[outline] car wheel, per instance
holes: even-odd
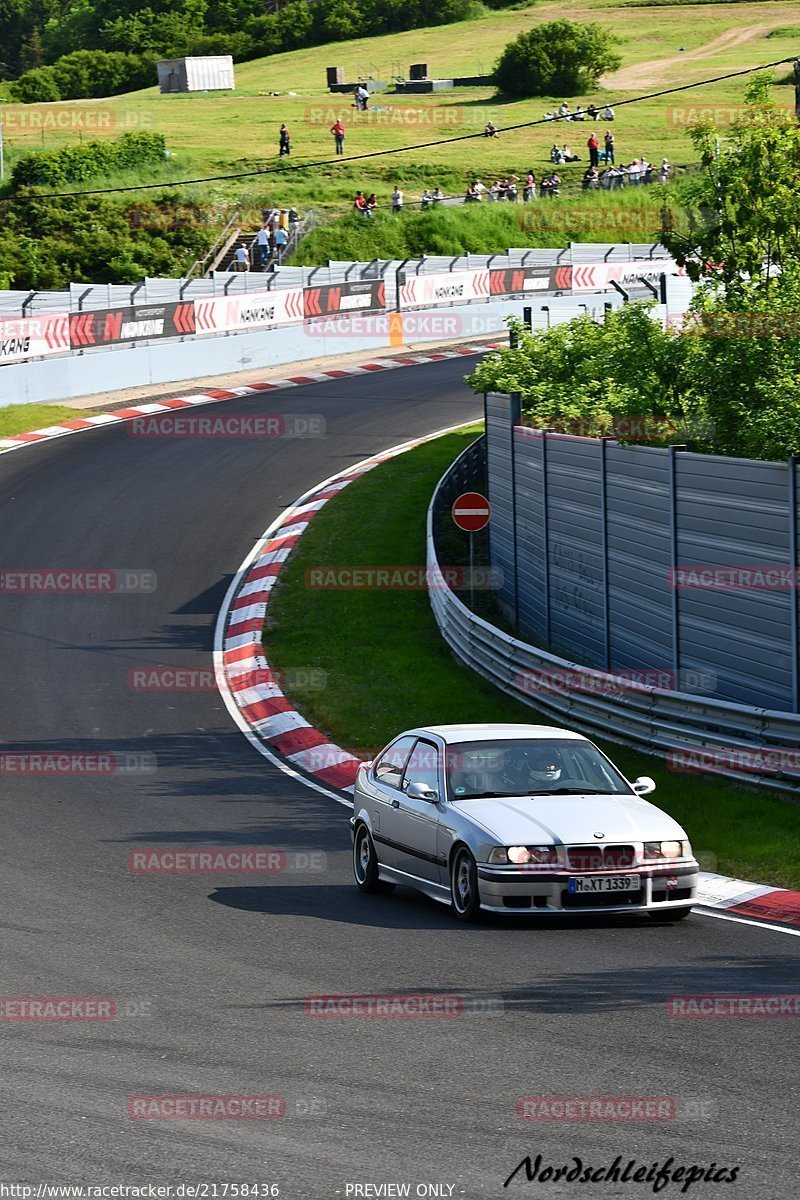
[[[364,824],[359,824],[354,832],[353,857],[353,868],[356,885],[361,892],[368,893],[382,893],[386,894],[394,891],[395,884],[381,880],[378,873],[378,862],[373,841],[367,828]]]
[[[689,916],[692,910],[692,906],[685,906],[667,910],[661,910],[649,911],[648,915],[651,920],[657,923],[670,923],[684,919]]]
[[[473,856],[465,847],[461,847],[455,854],[452,861],[450,874],[452,907],[457,919],[466,922],[474,922],[479,919],[480,909],[477,869]]]

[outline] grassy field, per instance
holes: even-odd
[[[0,440],[24,432],[28,432],[73,419],[78,415],[74,409],[65,406],[36,404],[0,406]]]
[[[313,684],[307,688],[287,689],[302,713],[340,745],[369,756],[399,731],[425,722],[552,721],[504,695],[474,673],[456,663],[438,632],[425,591],[326,591],[307,588],[304,573],[313,566],[425,564],[425,513],[435,482],[475,433],[450,434],[385,464],[349,486],[317,516],[288,563],[271,603],[265,645],[272,666],[304,674]],[[659,786],[655,800],[684,824],[705,868],[781,886],[800,887],[800,808],[776,796],[669,772],[659,759],[614,745],[602,746],[631,780],[641,773],[653,776]],[[318,671],[326,672],[326,687],[318,688]]]
[[[640,94],[800,53],[800,5],[782,0],[728,4],[669,4],[669,12],[621,0],[585,0],[578,5],[557,2],[511,12],[492,12],[474,21],[303,50],[238,65],[236,93],[160,96],[154,88],[114,99],[35,106],[0,105],[9,166],[24,151],[142,128],[164,131],[172,156],[164,178],[278,167],[277,140],[279,124],[286,120],[294,139],[291,166],[332,157],[331,122],[343,112],[350,155],[445,139],[444,145],[352,164],[344,162],[301,172],[283,170],[266,181],[203,185],[187,191],[187,198],[224,203],[236,199],[299,205],[333,213],[349,205],[355,186],[385,197],[395,180],[405,181],[408,198],[441,180],[534,170],[540,174],[555,135],[585,158],[562,174],[576,177],[585,164],[587,124],[549,125],[509,132],[494,140],[452,141],[460,135],[482,129],[489,117],[500,127],[537,119],[565,98],[560,96],[510,103],[499,102],[492,88],[463,89],[420,97],[377,95],[371,112],[360,114],[325,90],[325,66],[340,63],[350,79],[363,72],[389,79],[415,61],[426,60],[435,76],[489,72],[505,43],[532,24],[560,17],[601,22],[619,36],[623,67],[591,97],[569,97],[570,102],[625,100]],[[618,159],[644,154],[653,161],[689,162],[694,157],[685,128],[700,107],[713,107],[723,124],[741,99],[741,79],[619,109],[615,126]],[[791,87],[782,86],[778,97],[788,105],[793,101]]]

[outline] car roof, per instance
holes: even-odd
[[[483,724],[462,724],[434,725],[406,731],[407,733],[421,735],[430,734],[438,736],[447,744],[467,742],[530,739],[546,739],[557,738],[573,740],[588,740],[582,735],[570,730],[551,726],[515,723]]]

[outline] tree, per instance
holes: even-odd
[[[800,128],[789,113],[777,106],[771,91],[773,76],[766,73],[755,77],[747,86],[742,115],[724,135],[710,122],[697,122],[690,134],[703,168],[700,174],[684,182],[681,199],[688,212],[688,232],[666,231],[661,239],[692,279],[712,281],[723,288],[728,304],[753,303],[753,285],[768,293],[782,287],[776,268],[800,261],[800,194],[797,189],[797,168],[800,161]]]
[[[547,95],[570,96],[588,91],[596,85],[601,75],[618,67],[621,61],[613,46],[617,39],[599,25],[574,23],[565,19],[541,24],[522,34],[506,46],[495,68],[495,80],[501,92],[516,96],[532,96]]]

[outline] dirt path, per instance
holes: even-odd
[[[682,54],[677,52],[670,57],[632,65],[607,76],[602,81],[604,86],[625,91],[656,86],[664,82],[667,71],[676,65],[708,59],[723,51],[747,42],[781,24],[783,19],[777,17],[772,21],[728,30],[704,45]],[[676,32],[676,43],[680,38]]]

